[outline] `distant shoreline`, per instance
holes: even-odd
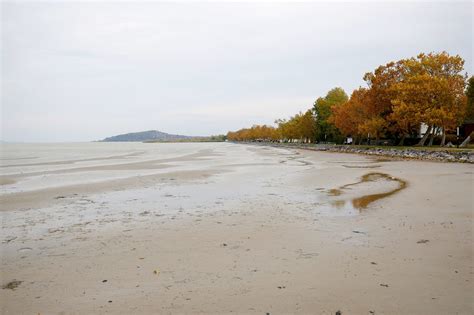
[[[225,140],[221,140],[203,139],[184,139],[180,140],[150,140],[142,141],[142,143],[198,143],[203,142],[201,143],[208,142],[225,142]]]

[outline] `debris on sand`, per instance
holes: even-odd
[[[10,282],[3,286],[2,285],[2,289],[6,289],[15,290],[23,281],[14,280]]]
[[[422,244],[430,242],[428,241],[430,240],[423,239],[416,242],[419,244]]]
[[[386,287],[390,287],[389,286],[388,284],[380,284],[380,286]]]
[[[4,239],[3,243],[8,243],[18,238],[15,236],[8,236]]]
[[[64,232],[64,230],[59,228],[49,228],[48,230],[48,234],[49,233]]]

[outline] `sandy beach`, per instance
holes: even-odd
[[[473,226],[474,200],[474,166],[470,164],[391,160],[359,155],[311,151],[229,143],[146,144],[142,143],[86,143],[82,144],[2,144],[0,184],[1,242],[1,314],[229,314],[334,314],[338,311],[343,314],[474,314]]]

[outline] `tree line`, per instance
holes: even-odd
[[[467,74],[463,74],[464,61],[459,55],[451,56],[446,52],[426,54],[422,53],[414,57],[387,63],[362,76],[367,86],[354,90],[349,97],[343,89],[339,87],[332,89],[323,97],[319,97],[310,109],[287,119],[279,119],[275,121],[276,126],[258,125],[228,133],[226,138],[232,141],[266,141],[343,143],[349,136],[355,144],[365,142],[379,144],[382,140],[394,144],[404,145],[407,139],[416,139],[418,145],[432,145],[435,138],[438,138],[441,146],[446,145],[446,137],[465,121],[474,119],[473,99],[474,95],[474,76],[468,79]],[[420,129],[423,125],[426,130],[421,138]]]

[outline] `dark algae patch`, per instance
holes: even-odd
[[[383,180],[396,182],[398,183],[398,187],[389,191],[381,193],[371,194],[365,195],[358,197],[352,199],[352,203],[353,207],[360,210],[365,208],[371,203],[378,200],[391,196],[407,187],[407,182],[403,180],[384,173],[373,172],[363,175],[359,181],[354,183],[347,184],[342,186],[337,189],[332,189],[327,193],[331,196],[337,196],[341,195],[344,191],[344,189],[364,183],[377,181],[382,179]]]

